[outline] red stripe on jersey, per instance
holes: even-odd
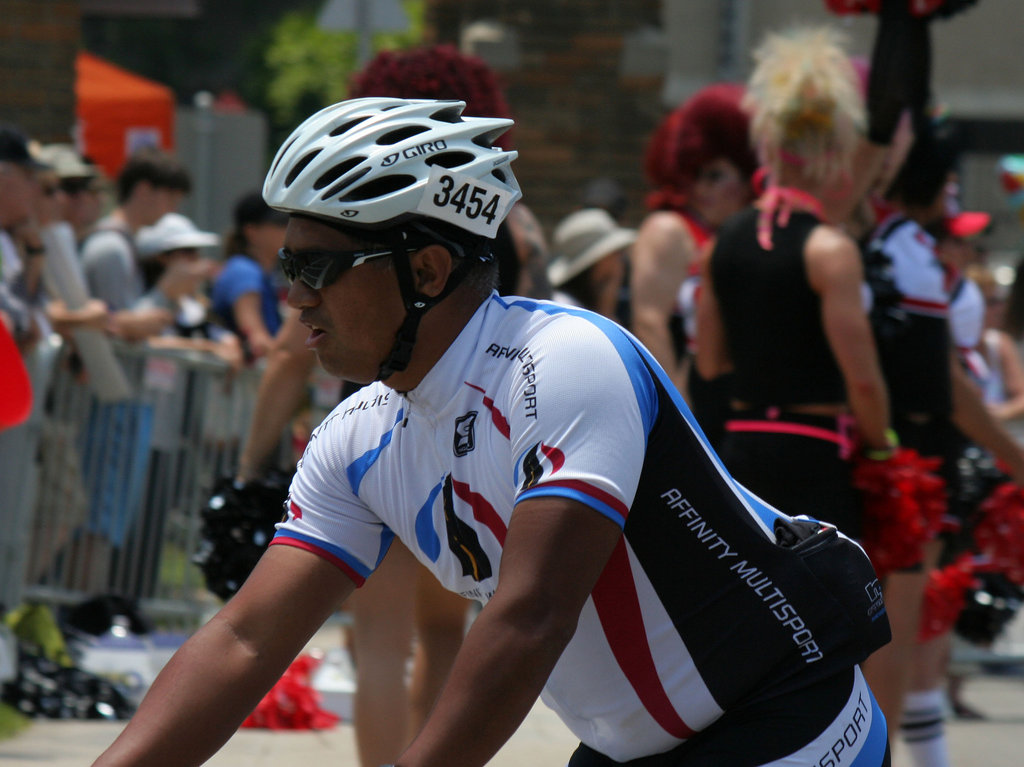
[[[622,501],[608,493],[590,484],[579,480],[562,479],[539,483],[534,489],[545,487],[565,487],[576,491],[584,495],[590,496],[608,506],[625,520],[628,514],[628,508]]]
[[[565,464],[565,457],[562,451],[555,447],[548,446],[541,442],[540,445],[541,450],[552,464],[552,473],[556,472]]]
[[[671,702],[658,675],[645,632],[642,615],[628,557],[624,538],[620,538],[593,590],[591,595],[606,638],[617,662],[647,711],[666,732],[679,739],[689,739],[695,733],[681,718]]]
[[[492,533],[502,546],[504,545],[507,529],[502,519],[485,497],[471,489],[468,484],[457,481],[452,478],[452,487],[457,496],[470,505],[475,519],[486,526]]]
[[[302,511],[300,507],[293,501],[289,501],[289,509],[294,519],[302,519]]]
[[[948,304],[945,302],[929,301],[924,299],[919,299],[905,296],[901,301],[900,305],[910,309],[924,310],[929,312],[946,314],[948,311]]]
[[[305,541],[280,535],[270,540],[270,545],[285,545],[311,552],[333,564],[350,578],[357,587],[361,587],[365,581],[364,577],[360,575],[349,565],[340,558],[325,550]]]
[[[484,394],[483,401],[484,406],[487,407],[491,415],[492,423],[505,438],[510,438],[510,427],[506,418],[494,404],[493,399],[486,396],[485,390],[468,382],[463,382],[468,386]]]

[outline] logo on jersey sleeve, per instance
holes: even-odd
[[[455,429],[453,443],[453,449],[456,456],[461,457],[465,456],[475,448],[475,438],[474,427],[475,421],[478,415],[478,411],[471,411],[455,419]]]
[[[521,463],[523,475],[523,482],[521,488],[521,492],[535,487],[543,477],[545,472],[545,462],[549,463],[551,474],[555,473],[564,465],[565,457],[561,450],[547,445],[542,442],[538,442],[529,449],[524,456]]]
[[[461,564],[463,575],[468,576],[479,582],[491,577],[493,570],[487,554],[483,550],[476,532],[472,527],[457,516],[454,503],[452,478],[450,474],[445,479],[442,492],[445,523],[449,547]]]

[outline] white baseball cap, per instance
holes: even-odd
[[[183,215],[174,212],[165,214],[155,225],[141,228],[136,236],[136,245],[141,257],[151,257],[171,250],[217,246],[221,239],[218,234],[199,230],[192,221]]]

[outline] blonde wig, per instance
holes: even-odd
[[[754,53],[755,67],[748,84],[746,106],[752,112],[751,134],[763,163],[777,178],[780,162],[800,166],[809,177],[817,181],[830,181],[848,170],[865,118],[856,72],[843,47],[843,37],[834,29],[827,27],[802,27],[779,33],[770,33]]]

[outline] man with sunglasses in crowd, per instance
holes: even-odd
[[[286,515],[272,544],[241,590],[171,660],[124,732],[96,765],[180,765],[201,763],[223,744],[328,616],[371,575],[396,535],[448,589],[483,603],[430,717],[397,763],[405,767],[483,765],[502,747],[540,695],[581,740],[570,767],[805,764],[874,767],[889,764],[885,722],[856,665],[889,637],[878,584],[862,550],[831,527],[776,511],[733,482],[665,373],[635,338],[606,318],[549,302],[497,295],[490,241],[520,191],[509,165],[517,154],[492,146],[511,120],[463,117],[461,102],[374,98],[347,101],[322,110],[298,127],[276,155],[263,190],[269,205],[291,214],[280,262],[291,283],[288,299],[310,331],[306,342],[326,371],[366,386],[338,406],[313,433],[291,486]]]

